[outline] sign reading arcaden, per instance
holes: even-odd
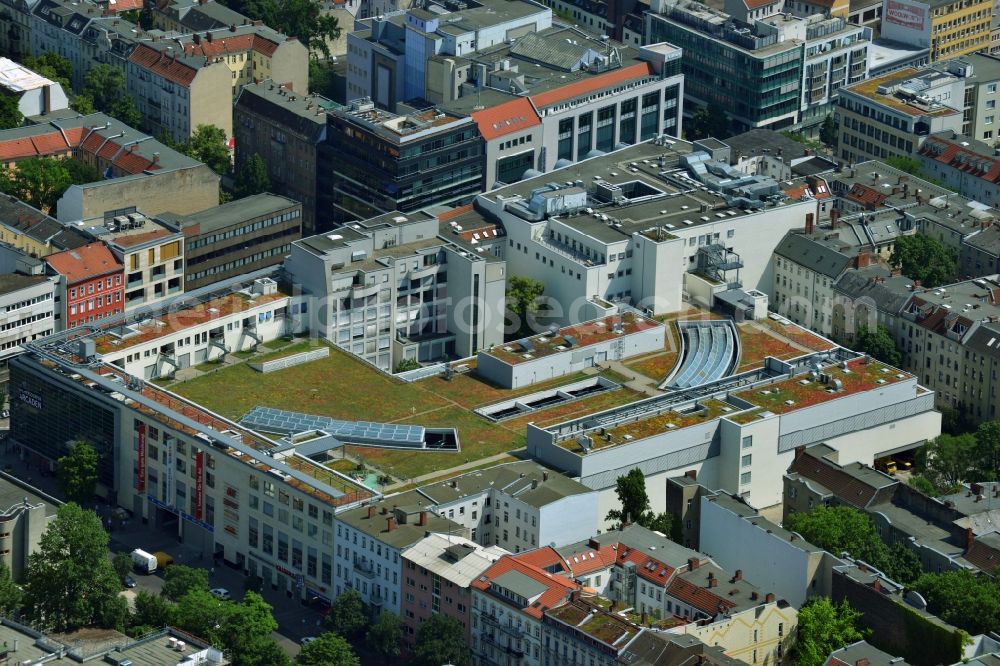
[[[902,0],[886,0],[885,4],[883,20],[901,27],[916,30],[923,30],[926,17],[926,8],[922,6],[909,3]]]
[[[42,397],[39,395],[26,389],[20,389],[18,396],[19,400],[24,403],[39,410],[43,410],[43,404]]]

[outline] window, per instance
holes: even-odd
[[[748,485],[751,481],[751,472],[748,471],[741,474],[740,477],[740,485]]]
[[[995,93],[997,90],[997,84],[995,83],[991,83],[986,86],[987,92],[988,93]]]
[[[984,124],[992,124],[994,121],[994,115],[986,115],[984,119]]]
[[[742,437],[742,445],[741,445],[743,449],[747,449],[752,448],[752,435]]]
[[[751,460],[752,456],[749,454],[742,456],[741,463],[741,467],[745,468],[751,466]]]

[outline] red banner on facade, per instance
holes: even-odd
[[[203,507],[204,501],[203,492],[204,460],[204,452],[198,452],[195,458],[195,508],[194,515],[197,520],[203,520]]]
[[[146,425],[140,423],[138,427],[138,477],[136,483],[136,488],[139,493],[145,492],[146,482],[146,454],[147,447],[146,436]]]

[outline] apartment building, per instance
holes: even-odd
[[[410,213],[434,204],[467,204],[483,187],[482,145],[476,124],[472,118],[453,115],[433,107],[404,114],[396,114],[377,109],[372,101],[356,101],[341,109],[333,109],[327,113],[327,137],[319,152],[319,209],[324,211],[324,224],[363,220],[394,211]]]
[[[815,134],[829,113],[841,87],[867,78],[870,65],[869,44],[873,35],[869,28],[847,23],[846,17],[822,12],[803,11],[798,15],[779,12],[781,3],[765,3],[750,10],[742,3],[726,3],[725,11],[685,0],[656,3],[646,16],[648,40],[673,43],[684,51],[682,62],[688,100],[696,106],[714,105],[725,109],[736,132],[763,127],[778,129],[794,127],[811,136]]]
[[[948,0],[886,0],[882,21],[881,32],[883,38],[906,44],[930,48],[930,62],[961,56],[988,49],[990,45],[991,22],[993,7],[989,1],[955,2]]]
[[[124,306],[126,310],[151,305],[184,292],[184,240],[180,231],[138,212],[123,212],[119,215],[105,214],[102,225],[87,221],[81,228],[98,241],[104,243],[124,270]]]
[[[496,225],[490,224],[453,229],[425,212],[409,214],[390,213],[295,242],[284,268],[290,279],[315,299],[311,330],[384,370],[391,371],[404,358],[421,361],[456,356],[463,359],[482,349],[502,342],[506,265],[502,258],[502,238]]]
[[[23,343],[48,336],[61,328],[61,314],[57,320],[57,310],[56,296],[58,292],[58,278],[41,274],[34,275],[11,272],[0,275],[0,368],[6,369],[7,360],[12,356],[21,352]]]
[[[1000,273],[1000,227],[991,224],[984,229],[974,232],[963,239],[959,259],[959,274],[967,277]]]
[[[946,131],[960,132],[962,128],[965,87],[962,79],[945,72],[907,68],[902,70],[868,80],[842,89],[837,102],[839,132],[837,149],[840,157],[852,163],[894,157],[914,157],[930,134]]]
[[[67,227],[57,220],[19,200],[11,197],[0,197],[0,242],[33,257],[44,257],[59,251],[79,248],[91,242],[90,237],[73,227]]]
[[[767,177],[747,175],[729,165],[729,149],[718,142],[686,142],[678,140],[656,140],[628,148],[480,195],[475,203],[478,214],[501,222],[507,234],[506,260],[511,272],[545,282],[545,296],[559,306],[551,312],[553,323],[568,324],[600,315],[579,316],[598,298],[608,303],[624,302],[659,314],[680,309],[682,292],[701,287],[712,293],[740,288],[769,290],[772,279],[770,253],[787,230],[803,226],[806,214],[816,212],[816,201],[788,201],[776,181]]]
[[[916,156],[922,166],[923,173],[964,196],[994,208],[1000,205],[1000,159],[991,146],[977,139],[949,132],[929,136]],[[984,135],[988,133],[987,141],[992,138],[994,130],[987,130]],[[989,123],[994,123],[991,115]]]
[[[51,270],[60,276],[58,296],[62,305],[60,313],[64,329],[71,329],[84,324],[96,323],[123,312],[124,307],[123,265],[104,243],[96,242],[84,246],[50,255],[45,260]]]
[[[162,214],[157,218],[168,226],[178,229],[184,238],[183,262],[184,276],[184,290],[188,291],[281,264],[291,251],[291,243],[302,237],[303,207],[299,202],[274,194],[256,194],[189,215]]]
[[[177,32],[186,34],[208,30],[226,29],[231,25],[241,26],[250,23],[250,19],[230,8],[213,0],[160,0],[151,7],[152,28],[166,32]]]
[[[471,584],[501,557],[510,553],[497,546],[482,547],[473,541],[451,534],[431,533],[402,552],[403,585],[400,617],[403,625],[403,645],[408,649],[412,649],[421,624],[435,613],[454,619],[463,627],[467,644],[471,639],[470,614],[472,605]]]
[[[461,59],[531,33],[542,31],[552,26],[552,11],[536,3],[483,0],[470,3],[458,11],[436,6],[437,12],[419,8],[360,21],[357,29],[348,35],[348,66],[346,95],[348,99],[368,98],[381,108],[395,111],[398,103],[414,99],[430,99],[426,91],[433,88],[427,78],[433,55]]]
[[[302,206],[302,235],[306,237],[331,229],[328,212],[318,206],[319,146],[325,142],[327,130],[326,112],[339,105],[317,94],[297,94],[279,83],[267,80],[243,86],[235,102],[234,115],[235,167],[238,171],[255,154],[260,155],[267,170],[271,192],[299,202]]]
[[[2,556],[2,561],[10,573],[11,578],[16,581],[23,581],[28,568],[29,556],[38,551],[41,538],[59,508],[54,499],[15,479],[7,479],[0,481],[0,517],[3,521],[7,543]]]
[[[4,11],[0,12],[0,51],[17,60],[33,53],[31,40],[32,10],[39,0],[3,0]]]
[[[894,338],[900,325],[898,315],[914,288],[914,280],[902,275],[887,274],[883,266],[871,266],[865,269],[847,271],[834,286],[834,295],[833,325],[832,336],[848,345],[854,341],[856,333],[862,324],[869,328],[885,327]]]
[[[447,481],[421,487],[417,491],[432,503],[436,514],[454,521],[468,531],[472,540],[486,547],[497,547],[516,554],[554,543],[558,547],[586,539],[597,532],[599,523],[597,493],[574,480],[531,461],[523,461],[495,466],[481,471],[461,475]],[[574,521],[565,521],[566,515],[574,515]]]
[[[208,58],[198,55],[189,55],[171,42],[157,41],[139,45],[129,56],[126,71],[127,92],[134,99],[144,125],[157,135],[165,134],[178,143],[189,139],[199,125],[213,125],[223,130],[227,137],[232,136],[232,117],[233,73],[227,61],[218,56]]]
[[[475,663],[490,666],[506,664],[512,656],[524,665],[537,666],[552,661],[544,657],[541,633],[545,611],[578,598],[581,586],[570,578],[551,574],[541,567],[530,563],[519,556],[507,555],[496,562],[472,583],[472,641],[470,647]]]
[[[169,211],[181,214],[192,213],[218,204],[219,177],[209,167],[102,113],[55,118],[43,123],[0,131],[0,155],[8,168],[15,168],[19,160],[31,157],[73,158],[84,162],[102,174],[102,178],[96,182],[71,185],[60,198],[56,207],[58,220],[65,224],[76,224],[87,220],[100,219],[109,211],[134,211],[137,201],[141,201],[144,212],[149,216]],[[178,198],[177,191],[184,191],[185,196]]]
[[[402,592],[414,595],[417,580],[402,558],[403,553],[415,546],[430,533],[453,534],[457,537],[468,537],[466,531],[456,523],[431,512],[428,501],[414,490],[338,513],[334,518],[336,529],[335,581],[334,596],[352,588],[360,594],[365,605],[375,612],[387,611],[397,615],[401,614]]]

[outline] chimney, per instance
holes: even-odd
[[[685,471],[684,476],[692,480],[697,480],[697,470],[692,470]]]
[[[43,114],[47,114],[52,110],[51,105],[51,85],[45,85],[42,90],[42,110]]]
[[[423,510],[419,514],[418,526],[426,526],[427,522],[427,510]]]
[[[194,33],[192,36],[192,40],[195,45],[200,45],[201,41],[201,37],[199,33]]]
[[[457,488],[457,480],[452,480],[450,486],[451,484],[451,488]]]
[[[830,212],[831,229],[838,229],[838,222],[840,215],[840,211],[836,208],[832,208]]]
[[[974,532],[972,528],[966,528],[965,533],[965,540],[966,550],[970,550],[975,540],[975,536]]]
[[[211,32],[206,32],[205,38],[208,43],[212,43],[213,39],[213,36]]]
[[[718,581],[714,574],[715,573],[710,572],[708,576],[708,588],[716,588]]]
[[[742,580],[742,571],[741,569],[737,569],[734,574],[733,581],[737,581]]]
[[[542,473],[542,480],[544,481],[548,481],[548,474],[549,474],[547,470],[544,470]]]
[[[877,184],[879,180],[879,175],[876,171],[872,173],[873,184]]]
[[[688,559],[689,570],[695,570],[699,567],[700,563],[699,558],[693,557]]]
[[[772,593],[767,593],[765,596],[765,603],[773,603],[775,600],[775,595]]]
[[[377,510],[375,506],[371,504],[368,508],[368,513],[367,517],[370,519],[374,517],[376,514]]]
[[[866,658],[860,658],[862,659],[858,659],[855,663],[855,666],[869,666],[869,660]]]
[[[866,251],[862,251],[857,254],[856,260],[856,267],[859,269],[864,268],[869,266],[871,262],[870,254]]]
[[[160,153],[158,152],[154,152],[152,156],[152,163],[154,164],[158,164],[159,162],[160,157]]]
[[[795,447],[794,452],[794,460],[800,459],[805,452],[806,447],[804,445],[800,445]]]
[[[578,601],[580,598],[580,591],[579,589],[575,589],[571,591],[570,596],[570,601],[573,602]]]
[[[973,483],[969,485],[972,494],[980,495],[982,492],[982,486],[978,483]]]
[[[391,516],[386,519],[387,525],[387,531],[393,531],[396,527],[396,520],[394,516]]]
[[[880,579],[876,577],[873,583],[873,589],[876,591],[881,591],[882,588]]]
[[[231,24],[229,27],[229,31],[232,32],[236,32],[236,26],[235,24]]]
[[[750,598],[755,601],[759,598],[759,596],[758,592],[754,590],[755,591],[751,591]]]
[[[532,482],[532,490],[537,489],[539,483],[537,479],[533,479]]]
[[[812,235],[814,228],[814,213],[807,213],[805,221],[805,233],[808,235]]]
[[[983,500],[983,495],[981,494],[977,494],[975,498],[975,502],[977,502],[977,503]]]
[[[382,515],[386,515],[387,513],[387,507],[383,505],[381,508],[381,513]]]
[[[897,186],[893,186],[891,189],[891,194],[894,196],[899,194],[901,189]]]

